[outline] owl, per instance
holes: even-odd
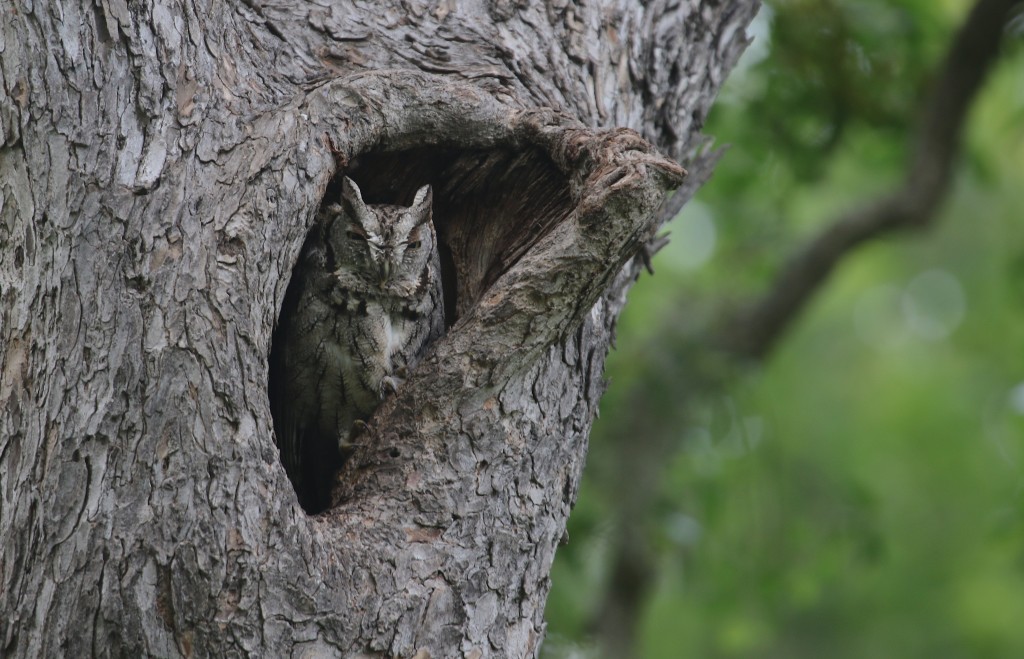
[[[304,508],[312,514],[327,509],[336,472],[342,464],[353,429],[368,418],[385,396],[394,391],[427,348],[444,331],[444,314],[439,252],[431,211],[432,193],[429,185],[418,189],[411,207],[365,204],[359,187],[348,177],[343,177],[340,201],[322,207],[295,269],[277,329],[271,358],[271,404],[277,441],[283,463]]]

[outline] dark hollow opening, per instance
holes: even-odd
[[[432,216],[438,238],[446,330],[470,309],[487,289],[553,227],[573,210],[567,181],[549,158],[535,149],[516,151],[510,149],[466,150],[425,147],[401,151],[367,153],[352,161],[344,171],[339,171],[326,190],[322,204],[337,203],[341,198],[343,174],[359,185],[365,203],[410,206],[419,187],[429,183],[433,189]],[[304,510],[313,515],[330,507],[330,485],[315,486],[315,482],[332,484],[347,455],[338,450],[338,438],[304,438],[301,474],[289,474]],[[290,402],[288,379],[294,376],[282,362],[282,327],[286,326],[297,310],[297,275],[293,273],[271,347],[269,393],[276,434],[282,452],[281,438],[289,431],[284,422]]]
[[[566,217],[572,207],[567,180],[548,157],[533,149],[521,152],[504,149],[472,151],[426,147],[405,151],[364,154],[345,173],[359,184],[367,200],[376,203],[408,204],[419,186],[429,182],[434,192],[434,223],[440,237],[442,262],[449,262],[445,273],[446,299],[453,307],[448,314],[449,325],[474,305],[484,291],[554,225]]]

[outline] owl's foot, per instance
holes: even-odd
[[[382,379],[379,391],[379,397],[381,401],[388,395],[396,393],[398,388],[404,381],[404,379],[396,375],[389,376],[386,376]]]
[[[347,434],[341,434],[338,441],[339,453],[344,457],[350,455],[354,449],[354,440],[364,433],[368,431],[369,427],[365,421],[357,419],[353,422],[352,426]]]

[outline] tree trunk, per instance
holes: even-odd
[[[745,45],[743,28],[756,10],[757,0],[550,2],[336,2],[330,6],[282,2],[101,2],[24,3],[3,8],[0,36],[0,136],[0,654],[7,656],[535,656],[543,636],[549,567],[575,497],[614,323],[657,224],[664,194],[683,180],[677,161],[689,160],[686,197],[709,175],[714,156],[698,156],[701,123],[725,74]],[[334,509],[311,518],[300,508],[275,448],[267,390],[272,334],[291,271],[316,211],[344,172],[380,201],[405,201],[424,182],[435,186],[435,222],[446,246],[457,320],[400,389],[379,409],[339,478]]]

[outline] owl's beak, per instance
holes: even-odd
[[[390,279],[391,271],[391,261],[384,259],[379,265],[379,278],[381,284],[386,283]]]

